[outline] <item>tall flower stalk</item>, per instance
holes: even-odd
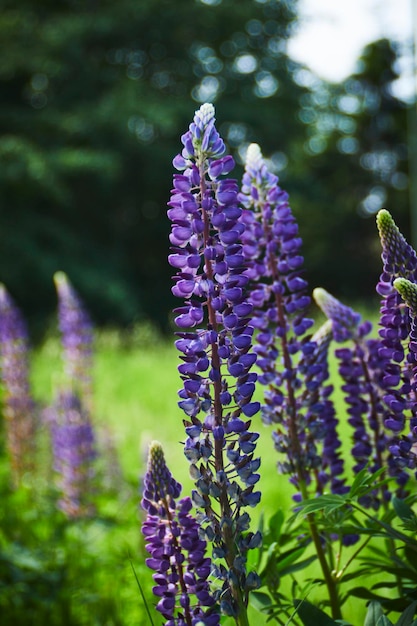
[[[74,392],[81,395],[84,404],[91,408],[92,395],[93,331],[91,320],[84,306],[65,273],[59,272],[53,275],[58,297],[58,314],[59,326],[61,333],[66,380]]]
[[[387,361],[383,379],[383,385],[385,390],[384,401],[388,409],[388,414],[384,424],[393,433],[390,445],[394,465],[400,473],[404,469],[404,483],[408,474],[407,470],[417,468],[416,431],[417,397],[414,379],[415,374],[414,353],[415,315],[412,285],[417,283],[417,254],[404,238],[388,211],[382,209],[377,216],[377,223],[381,241],[383,268],[377,288],[378,293],[382,296],[381,304],[380,333],[382,347],[380,353]]]
[[[401,467],[414,470],[414,473],[417,478],[417,355],[417,284],[406,279],[406,278],[399,277],[394,280],[393,285],[409,308],[410,322],[411,323],[409,336],[407,356],[407,362],[410,369],[409,384],[412,398],[409,403],[410,417],[410,424],[409,433],[403,437],[400,441],[397,440],[393,446],[393,452],[397,459]]]
[[[233,616],[237,624],[247,624],[248,592],[259,585],[257,575],[246,571],[247,550],[260,544],[260,534],[248,532],[249,516],[244,508],[258,504],[261,494],[253,489],[259,478],[260,461],[254,454],[258,434],[250,430],[251,418],[259,409],[259,403],[252,401],[257,376],[251,369],[257,358],[252,349],[253,328],[250,323],[252,308],[246,297],[248,278],[245,272],[245,260],[240,239],[245,226],[241,221],[242,210],[238,205],[238,187],[235,180],[224,178],[234,167],[232,156],[225,156],[225,146],[215,127],[214,106],[205,103],[196,113],[187,133],[182,136],[183,150],[174,160],[174,167],[183,173],[175,175],[168,215],[172,222],[170,264],[178,270],[174,279],[173,294],[185,301],[176,311],[175,323],[179,329],[176,345],[182,356],[179,371],[183,382],[179,405],[188,417],[184,421],[186,433],[185,451],[196,486],[192,499],[200,511],[199,519],[205,536],[213,544],[214,574],[223,583],[217,594],[223,613]]]
[[[335,350],[335,354],[339,361],[339,373],[343,382],[342,388],[348,408],[349,422],[353,429],[353,439],[352,456],[355,462],[353,470],[356,474],[367,466],[371,473],[385,467],[398,483],[397,496],[404,496],[403,488],[409,476],[395,465],[389,449],[391,444],[392,436],[385,426],[385,422],[390,416],[384,401],[384,379],[390,363],[384,355],[381,340],[368,337],[372,329],[372,324],[367,321],[362,322],[361,315],[342,303],[324,289],[318,288],[312,293],[316,302],[331,322],[334,340],[345,345]],[[380,485],[372,492],[361,498],[361,504],[377,510],[382,503],[385,507],[392,494],[383,480]]]
[[[243,250],[249,266],[246,274],[250,281],[250,299],[253,305],[253,322],[257,330],[255,350],[258,356],[257,363],[262,373],[258,379],[265,387],[265,403],[262,407],[263,421],[275,427],[273,436],[276,449],[285,456],[279,462],[280,471],[289,474],[298,491],[296,499],[308,497],[311,486],[319,495],[329,480],[335,492],[344,491],[339,477],[343,470],[343,462],[337,453],[340,443],[334,429],[334,409],[330,400],[331,386],[325,384],[328,377],[327,355],[332,331],[327,325],[313,339],[307,334],[314,321],[306,316],[311,300],[307,292],[308,285],[303,275],[302,241],[298,233],[298,227],[288,202],[288,195],[279,187],[277,177],[269,172],[258,145],[253,143],[248,148],[240,198],[246,209],[242,217],[247,227],[243,235]],[[322,450],[325,437],[333,433],[325,445],[327,452],[332,448],[336,457],[325,468]]]
[[[166,625],[193,626],[198,623],[214,626],[218,626],[220,617],[215,607],[215,599],[211,593],[207,579],[211,572],[211,561],[207,554],[207,542],[199,537],[199,524],[191,514],[192,502],[188,496],[178,501],[182,487],[173,477],[166,464],[162,446],[154,440],[149,447],[148,466],[144,481],[142,507],[148,513],[141,529],[146,542],[146,548],[150,555],[146,562],[149,567],[155,571],[153,592],[159,599],[156,608],[166,620]]]
[[[56,483],[59,493],[58,506],[69,519],[76,519],[94,514],[93,495],[95,471],[93,463],[96,457],[95,440],[94,432],[88,414],[84,411],[79,397],[70,390],[61,392],[53,405],[47,412],[50,424],[54,462],[54,469],[56,473]]]
[[[38,423],[36,406],[31,393],[29,378],[28,345],[28,334],[25,322],[19,310],[4,285],[0,285],[0,345],[1,375],[4,393],[3,400],[7,445],[11,466],[12,480],[16,487],[20,484],[24,474],[34,469],[35,455],[35,439]]]
[[[57,272],[54,277],[58,298],[58,318],[63,350],[63,360],[65,371],[64,384],[48,414],[50,423],[54,460],[59,496],[58,505],[69,518],[77,518],[92,514],[95,510],[92,501],[95,472],[94,462],[97,456],[95,435],[91,418],[92,400],[92,357],[93,329],[89,316],[75,290],[63,272]]]
[[[314,322],[306,315],[311,301],[307,291],[308,284],[303,276],[302,240],[299,236],[297,224],[290,207],[287,193],[279,187],[277,177],[269,172],[258,145],[252,143],[248,148],[240,198],[245,210],[242,218],[247,227],[242,235],[244,253],[248,266],[245,274],[250,282],[250,301],[253,305],[253,323],[257,330],[255,350],[258,356],[257,363],[262,373],[258,380],[265,385],[265,402],[262,408],[263,421],[274,426],[273,438],[277,451],[282,454],[279,466],[281,471],[290,475],[290,479],[297,489],[296,500],[306,500],[312,493],[320,494],[328,481],[336,494],[345,491],[342,478],[343,463],[339,453],[340,441],[337,436],[334,408],[330,399],[331,386],[324,383],[328,377],[327,355],[331,334],[327,324],[313,340],[307,333]],[[309,515],[307,520],[329,594],[333,617],[341,618],[337,587],[313,516]]]

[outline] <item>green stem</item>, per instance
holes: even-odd
[[[337,584],[337,580],[333,576],[326,558],[325,552],[321,541],[314,516],[311,512],[307,516],[310,532],[315,548],[328,592],[331,611],[333,619],[342,619],[342,616],[338,591]],[[308,497],[307,490],[304,482],[299,484],[303,499],[307,499]]]
[[[369,542],[372,537],[368,535],[368,537],[355,551],[347,561],[343,567],[336,573],[336,577],[339,581],[341,579],[344,573],[349,566],[355,559],[358,555],[366,546]]]
[[[249,626],[246,595],[237,581],[240,577],[235,565],[235,559],[239,554],[239,550],[236,544],[233,529],[225,523],[221,529],[221,534],[226,553],[225,560],[229,569],[233,572],[234,576],[230,583],[230,590],[235,604],[236,612],[235,621],[238,626]],[[216,425],[223,426],[223,406],[221,400],[222,383],[221,376],[213,383],[214,404],[213,408]],[[219,485],[220,493],[217,499],[219,503],[221,517],[232,520],[233,514],[226,485]],[[225,472],[223,441],[216,439],[214,443],[214,467],[216,474]],[[211,346],[211,358],[213,370],[221,372],[221,361],[218,350],[218,346],[215,341]],[[211,296],[207,297],[208,322],[212,329],[217,330],[216,314],[211,301]],[[205,248],[208,244],[210,233],[210,222],[208,214],[202,207],[204,230],[203,235]],[[199,164],[200,174],[200,200],[203,200],[206,189],[206,176],[203,163]],[[207,276],[209,280],[214,280],[214,272],[211,260],[206,260],[206,267]]]

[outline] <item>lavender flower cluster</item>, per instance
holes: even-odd
[[[385,424],[393,433],[390,449],[394,457],[395,465],[404,470],[404,483],[408,474],[407,470],[417,470],[417,404],[415,394],[415,316],[416,312],[413,294],[417,280],[417,254],[403,237],[388,211],[382,210],[378,213],[377,222],[381,240],[383,268],[377,288],[378,293],[382,296],[380,312],[380,334],[382,347],[380,353],[387,361],[383,383],[385,391],[384,400],[388,408],[389,413]]]
[[[175,268],[173,294],[183,301],[175,311],[182,383],[179,405],[186,415],[184,451],[196,487],[192,494],[197,517],[182,531],[179,515],[184,504],[174,504],[180,490],[167,469],[159,447],[151,449],[143,505],[149,515],[143,527],[152,557],[149,564],[157,571],[155,594],[162,597],[157,606],[169,624],[194,624],[193,617],[181,613],[190,606],[185,575],[179,573],[181,538],[195,527],[202,551],[206,540],[212,544],[210,568],[216,583],[204,588],[221,613],[233,616],[237,624],[248,624],[246,610],[249,592],[260,584],[256,572],[246,571],[247,551],[260,545],[262,535],[250,532],[250,519],[245,507],[258,505],[261,495],[254,488],[259,479],[260,459],[254,455],[259,434],[250,426],[259,411],[265,424],[273,427],[273,443],[279,454],[278,466],[296,487],[296,502],[328,490],[339,495],[348,491],[329,374],[328,351],[334,341],[352,433],[353,473],[367,468],[372,473],[383,468],[396,483],[396,494],[404,497],[406,484],[417,460],[417,406],[414,397],[417,386],[417,256],[399,232],[386,210],[378,215],[384,265],[377,291],[382,295],[380,338],[371,337],[372,325],[325,290],[315,288],[313,297],[328,319],[313,335],[313,320],[308,316],[311,300],[303,271],[302,241],[286,193],[279,186],[277,177],[269,171],[258,144],[249,145],[241,188],[235,179],[225,178],[235,165],[216,129],[213,106],[205,103],[196,113],[188,131],[182,137],[183,151],[172,161],[176,170],[168,212],[171,223],[169,263]],[[387,505],[392,494],[385,480],[360,499],[363,506],[376,509]],[[310,520],[311,533],[329,589],[333,586],[314,522]],[[253,400],[257,381],[265,387],[263,405]],[[214,623],[214,612],[201,619],[201,623]],[[357,539],[347,534],[342,540],[348,545]],[[337,607],[337,595],[333,590],[331,603]],[[203,573],[207,582],[209,556]],[[401,434],[408,421],[411,432]],[[190,516],[190,504],[187,499],[186,512]]]
[[[191,514],[192,502],[188,496],[178,501],[181,491],[181,485],[174,479],[166,465],[162,447],[154,440],[149,447],[148,467],[144,480],[142,506],[148,513],[146,521],[142,524],[142,530],[146,543],[146,548],[150,555],[146,562],[148,566],[156,572],[153,577],[156,584],[153,588],[153,593],[160,599],[155,608],[165,617],[167,626],[194,626],[198,624],[218,626],[220,617],[215,608],[215,599],[211,593],[207,579],[211,573],[211,560],[206,555],[206,541],[199,537],[199,526],[196,520]]]
[[[321,493],[328,481],[336,493],[344,490],[340,476],[343,471],[343,463],[338,451],[340,443],[335,431],[334,409],[330,399],[331,385],[323,385],[328,377],[327,354],[331,336],[325,329],[312,339],[308,333],[314,322],[306,315],[310,304],[308,284],[303,275],[302,241],[298,233],[298,226],[288,203],[288,194],[279,187],[277,177],[269,172],[258,145],[252,143],[248,148],[240,198],[245,209],[243,218],[246,228],[242,234],[243,248],[247,266],[246,274],[249,278],[249,299],[253,306],[252,322],[257,330],[255,351],[257,355],[257,364],[262,373],[259,380],[266,388],[262,415],[264,423],[276,426],[273,436],[276,450],[284,455],[279,464],[281,471],[289,473],[299,492],[294,499],[306,498],[309,486],[313,481],[315,493]]]
[[[174,160],[174,166],[183,173],[175,175],[168,215],[172,222],[170,264],[177,269],[173,293],[185,301],[177,310],[175,321],[179,329],[176,345],[182,355],[179,370],[183,382],[179,405],[188,417],[184,422],[187,437],[184,448],[196,486],[192,495],[194,503],[200,510],[199,521],[206,538],[212,542],[219,564],[215,566],[215,577],[223,583],[217,595],[223,612],[234,616],[245,611],[249,590],[259,585],[255,572],[246,572],[246,552],[260,543],[260,534],[246,533],[250,519],[244,508],[258,504],[261,493],[253,490],[259,478],[260,459],[253,456],[259,435],[250,431],[251,417],[259,410],[259,403],[252,400],[257,376],[252,370],[257,355],[252,351],[253,327],[250,323],[253,306],[246,297],[248,281],[241,237],[244,227],[241,221],[242,211],[238,204],[238,187],[235,179],[221,178],[232,170],[234,162],[231,156],[224,156],[225,146],[214,125],[214,107],[207,103],[197,111],[188,132],[182,136],[183,150]]]
[[[391,451],[392,437],[387,427],[389,423],[389,410],[384,400],[386,373],[389,363],[384,356],[382,340],[368,337],[373,327],[369,321],[362,322],[361,315],[342,303],[322,288],[316,288],[313,293],[315,301],[331,322],[333,335],[337,344],[349,341],[350,345],[336,349],[335,354],[339,362],[339,373],[343,383],[341,387],[349,416],[348,422],[353,428],[353,445],[351,452],[354,462],[353,471],[357,473],[366,467],[371,474],[384,467],[388,468],[390,475],[395,478],[398,486],[396,492],[398,496],[404,495],[403,487],[409,476],[396,463]],[[361,499],[361,503],[376,510],[390,499],[391,493],[384,482],[371,493]]]

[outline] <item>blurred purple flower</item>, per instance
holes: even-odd
[[[10,457],[12,477],[15,486],[19,485],[24,474],[34,469],[35,455],[35,439],[38,423],[38,415],[37,408],[31,394],[29,378],[28,347],[28,335],[26,325],[20,312],[4,285],[0,285],[0,345],[1,375],[4,392],[3,401],[8,453]]]
[[[96,457],[95,442],[93,427],[86,412],[82,408],[79,396],[70,390],[59,394],[57,400],[47,413],[47,418],[50,424],[54,462],[54,469],[57,474],[57,486],[59,493],[58,507],[64,512],[67,517],[73,519],[90,516],[94,513],[93,496],[93,487],[95,475],[94,462]]]
[[[57,272],[54,277],[58,298],[58,310],[59,326],[61,333],[66,374],[70,385],[73,390],[81,394],[85,405],[90,406],[92,394],[92,376],[93,330],[91,320],[75,290],[63,272]]]
[[[144,480],[142,506],[147,512],[147,517],[141,528],[146,542],[146,548],[151,557],[146,560],[147,565],[155,571],[153,592],[159,599],[156,608],[166,620],[165,624],[191,626],[200,623],[210,626],[218,626],[220,617],[215,608],[215,600],[211,593],[207,579],[211,572],[211,559],[206,556],[207,544],[199,535],[199,525],[190,512],[192,507],[191,499],[187,497],[178,501],[182,487],[173,477],[166,464],[162,447],[157,441],[150,444],[147,470]]]
[[[257,376],[251,370],[257,358],[252,348],[253,327],[249,324],[253,306],[246,299],[247,276],[241,236],[245,227],[241,221],[242,210],[238,205],[238,187],[235,180],[221,178],[234,168],[232,156],[224,156],[225,146],[215,127],[214,106],[205,103],[196,113],[187,133],[182,136],[183,150],[174,160],[174,166],[184,173],[175,175],[168,215],[172,222],[170,264],[177,269],[172,292],[185,301],[176,311],[175,321],[180,330],[176,346],[182,354],[179,369],[183,382],[179,405],[187,416],[185,450],[197,488],[193,495],[194,505],[204,510],[203,527],[207,537],[214,545],[214,557],[225,559],[227,567],[221,566],[215,574],[225,582],[221,596],[222,612],[235,615],[246,608],[248,590],[257,585],[256,576],[246,573],[246,552],[260,541],[258,534],[246,533],[249,517],[241,508],[256,505],[260,499],[260,493],[253,490],[260,476],[257,472],[261,461],[253,457],[258,434],[250,431],[250,419],[259,409],[259,403],[252,400]],[[220,504],[220,515],[214,512],[212,499]]]

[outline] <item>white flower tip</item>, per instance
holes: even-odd
[[[207,125],[215,116],[215,109],[212,103],[205,103],[195,112],[195,116],[199,118],[203,125]]]
[[[246,167],[249,169],[260,169],[264,162],[261,150],[259,145],[255,143],[251,143],[247,148],[246,157]]]

